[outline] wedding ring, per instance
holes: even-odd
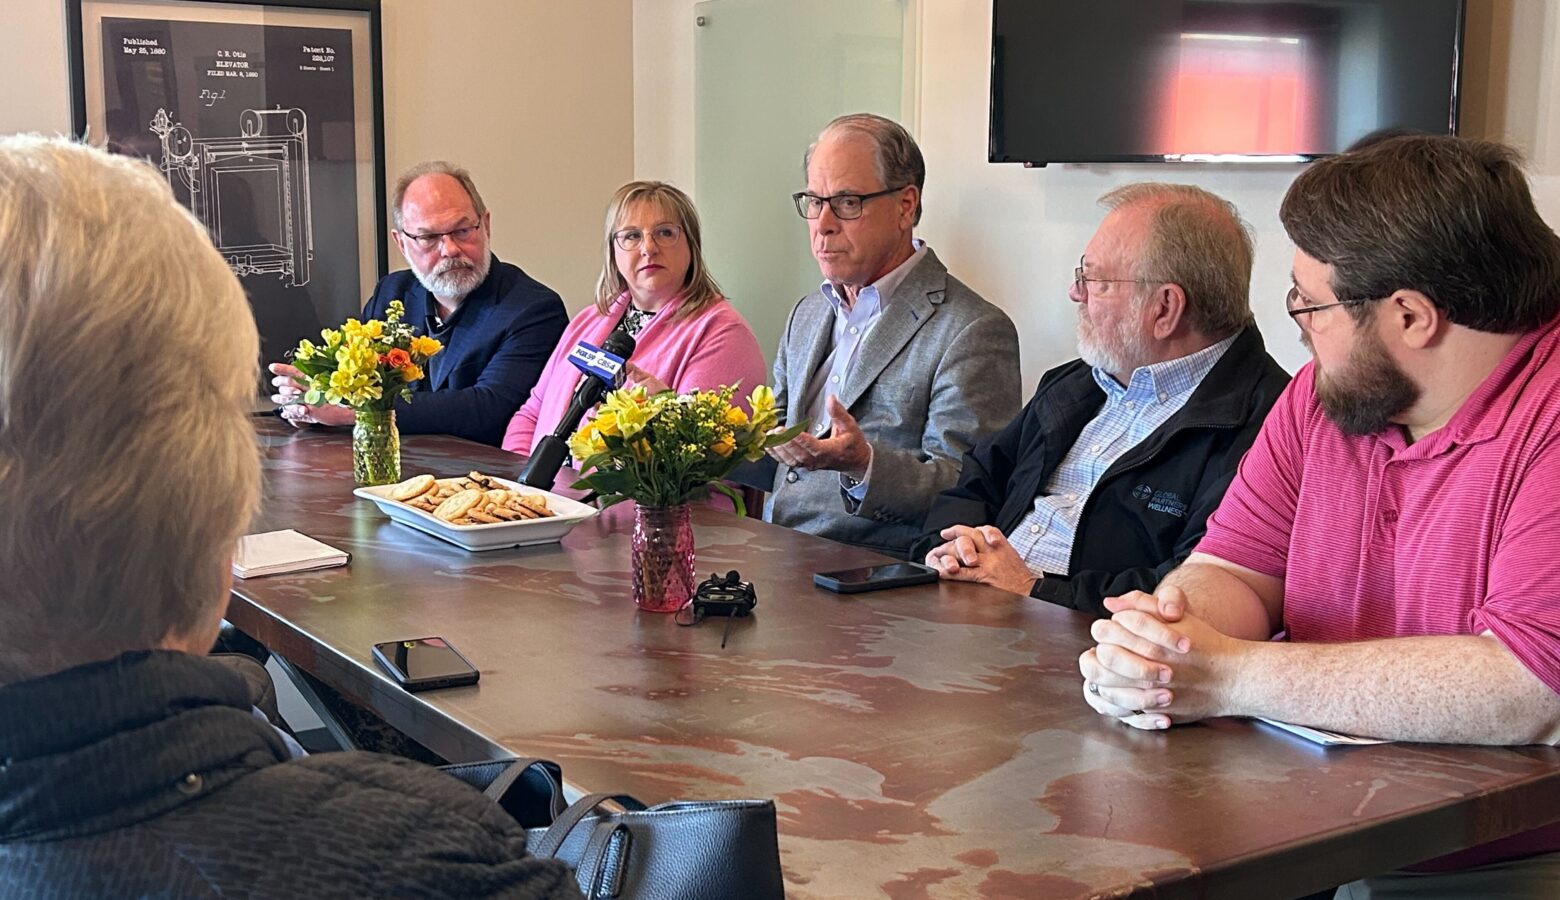
[[[1097,696],[1100,694],[1099,685],[1094,682],[1090,681],[1086,683],[1086,690],[1091,694]]]

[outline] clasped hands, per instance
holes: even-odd
[[[935,569],[945,579],[976,582],[1021,594],[1030,594],[1037,580],[1000,529],[989,525],[978,526],[954,525],[941,531],[940,535],[946,542],[930,551],[925,558],[925,564]]]
[[[831,428],[828,437],[818,437],[804,431],[790,441],[768,449],[767,453],[779,462],[796,469],[837,471],[858,481],[865,480],[872,457],[871,447],[856,421],[833,394],[827,398],[826,406],[831,422]]]
[[[1172,585],[1153,594],[1137,591],[1104,600],[1113,617],[1094,621],[1090,634],[1099,644],[1080,655],[1084,699],[1095,711],[1140,729],[1155,730],[1214,716],[1231,714],[1230,704],[1243,642],[1223,634],[1187,610],[1186,594]]]

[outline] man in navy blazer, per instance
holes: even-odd
[[[527,398],[569,319],[558,294],[490,252],[491,217],[466,170],[435,160],[414,167],[399,178],[391,202],[395,227],[390,234],[411,267],[382,278],[362,311],[365,319],[385,317],[391,300],[402,300],[406,320],[420,333],[440,339],[445,348],[429,361],[426,377],[413,385],[414,401],[396,403],[397,424],[404,433],[446,433],[497,446],[512,415]],[[301,404],[296,368],[280,363],[270,365],[283,417],[294,424],[344,425],[353,422],[352,410],[333,405],[315,406]]]

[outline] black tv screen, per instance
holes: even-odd
[[[1338,153],[1363,136],[1388,127],[1455,134],[1464,0],[994,0],[989,159],[994,162],[1125,162],[1170,160],[1310,158]]]

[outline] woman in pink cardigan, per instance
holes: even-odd
[[[567,408],[581,373],[565,359],[570,350],[582,340],[598,346],[621,322],[637,344],[627,369],[628,386],[643,385],[651,394],[669,388],[679,393],[739,384],[742,398],[766,379],[763,354],[748,323],[721,295],[702,258],[699,219],[691,201],[681,190],[662,182],[636,181],[623,186],[614,195],[607,209],[603,270],[598,281],[596,301],[571,320],[529,397],[510,422],[501,446],[513,452],[529,456],[536,438],[554,431]]]

